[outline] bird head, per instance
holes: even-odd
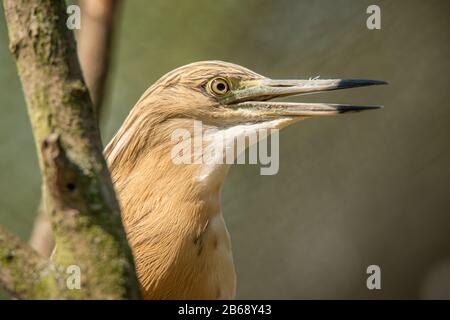
[[[379,106],[360,106],[341,104],[307,103],[295,102],[275,102],[270,100],[275,98],[365,86],[386,84],[382,81],[355,79],[340,79],[276,80],[265,77],[239,65],[218,61],[204,61],[190,64],[171,71],[160,79],[142,95],[116,136],[106,149],[106,154],[111,164],[117,159],[135,159],[145,150],[164,145],[167,150],[170,146],[171,136],[175,130],[183,128],[193,133],[193,121],[200,121],[205,129],[226,132],[228,141],[244,134],[261,129],[277,129],[306,118],[320,116],[333,115],[379,108]]]
[[[220,127],[229,127],[234,125],[258,123],[279,119],[292,118],[302,118],[327,115],[333,115],[379,108],[379,106],[361,106],[334,104],[268,102],[274,98],[373,85],[386,84],[382,81],[355,79],[350,80],[340,79],[325,80],[321,79],[297,80],[275,80],[265,77],[239,65],[218,61],[207,61],[189,64],[174,70],[163,77],[144,94],[138,103],[148,105],[148,111],[153,112],[157,111],[162,121],[173,118],[184,119],[193,119]]]

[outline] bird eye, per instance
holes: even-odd
[[[224,95],[231,89],[227,80],[223,78],[215,78],[210,82],[209,87],[210,91],[216,95]]]

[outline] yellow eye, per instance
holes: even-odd
[[[223,78],[215,78],[210,82],[209,87],[210,91],[215,94],[221,96],[226,94],[230,89],[230,88],[229,84],[227,80]]]

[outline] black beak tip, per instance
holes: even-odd
[[[368,106],[363,106],[347,105],[343,105],[338,108],[338,112],[341,113],[354,112],[358,112],[370,110],[382,109],[385,107],[380,105]]]
[[[376,80],[358,79],[350,79],[348,80],[341,80],[338,85],[337,89],[343,89],[361,87],[377,85],[386,85],[389,83],[388,82],[380,80]]]
[[[377,80],[373,80],[375,83],[375,85],[388,85],[389,83],[387,81]]]

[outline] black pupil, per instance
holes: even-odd
[[[216,88],[220,91],[224,91],[226,88],[225,84],[221,82],[219,82],[216,86]]]

